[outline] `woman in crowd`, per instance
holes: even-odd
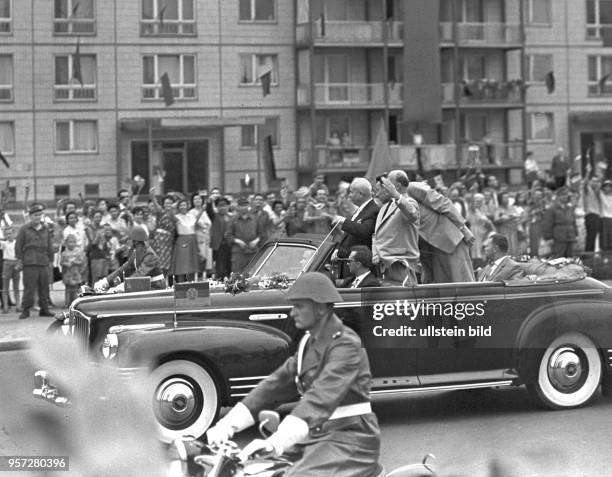
[[[542,223],[543,223],[546,206],[544,199],[544,193],[542,189],[536,188],[531,191],[530,197],[527,208],[528,237],[529,243],[529,254],[532,256],[539,256],[540,252],[540,244],[542,240]]]
[[[470,249],[474,270],[485,265],[484,244],[490,233],[496,231],[495,227],[484,211],[484,195],[476,192],[472,197],[472,201],[468,209],[466,220],[470,223],[470,228],[475,238],[475,243]]]
[[[189,206],[187,199],[179,199],[177,206],[177,212],[174,216],[177,234],[177,238],[174,245],[172,259],[171,272],[174,276],[176,283],[179,283],[193,280],[198,270],[199,259],[198,254],[198,245],[195,232],[199,221],[204,213],[203,206],[196,215],[190,214],[188,210]]]
[[[298,233],[306,233],[305,225],[303,221],[303,209],[301,214],[299,213],[296,202],[291,202],[287,210],[286,221],[286,230],[287,236],[292,236]]]
[[[162,203],[163,208],[159,206],[154,196],[155,188],[150,189],[152,196],[151,200],[155,210],[157,227],[151,241],[151,246],[158,256],[160,260],[160,266],[167,277],[171,280],[169,273],[171,267],[173,250],[176,232],[176,227],[174,219],[174,200],[172,196],[165,196]]]
[[[284,209],[284,205],[282,201],[277,200],[272,203],[272,209],[271,222],[269,239],[279,239],[285,237],[287,234],[286,229],[287,213]]]
[[[90,283],[94,283],[98,280],[105,277],[109,274],[109,261],[110,245],[105,232],[105,227],[102,223],[103,214],[101,210],[93,210],[91,217],[91,223],[86,230],[89,245],[88,248],[88,255],[91,278]]]
[[[195,230],[199,260],[198,273],[202,279],[210,275],[212,268],[212,250],[210,245],[211,231],[211,227],[212,223],[208,213],[202,213],[205,211],[204,204],[204,199],[199,192],[193,194],[191,198],[191,203],[192,207],[189,211],[189,214],[198,218]]]
[[[306,225],[307,232],[315,234],[326,235],[331,231],[331,222],[332,216],[329,211],[328,196],[325,188],[319,188],[316,192],[315,201],[310,201],[306,208],[303,219]]]
[[[508,239],[508,255],[513,256],[519,254],[518,231],[518,225],[520,221],[520,216],[515,206],[510,204],[510,197],[508,192],[500,192],[498,196],[498,206],[495,211],[493,219],[493,223],[496,227],[498,233],[505,235]]]

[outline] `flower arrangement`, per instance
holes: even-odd
[[[248,291],[249,285],[248,278],[248,274],[245,274],[232,272],[229,277],[225,278],[223,282],[224,287],[224,291],[233,295],[244,292]]]
[[[259,281],[259,287],[265,289],[287,289],[292,284],[287,274],[278,272],[274,272],[270,277],[265,277]]]

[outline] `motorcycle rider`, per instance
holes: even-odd
[[[151,288],[156,289],[162,289],[166,288],[166,281],[161,268],[159,258],[153,249],[149,246],[147,232],[141,226],[134,226],[130,234],[133,249],[127,261],[119,268],[106,277],[99,280],[93,285],[96,292],[104,292],[111,286],[115,286],[121,283],[126,276],[133,277],[151,277]]]
[[[305,331],[296,354],[288,358],[285,363],[255,388],[207,433],[208,443],[220,445],[238,432],[254,424],[254,417],[263,409],[273,408],[283,403],[299,400],[289,415],[285,417],[274,434],[265,440],[257,439],[248,444],[241,453],[242,460],[259,451],[266,451],[278,456],[293,448],[285,456],[296,461],[285,476],[307,476],[368,477],[377,475],[383,470],[378,462],[380,449],[380,433],[376,416],[372,412],[369,397],[371,376],[368,358],[358,335],[343,324],[333,311],[333,303],[343,300],[329,278],[320,272],[308,272],[298,278],[287,295],[293,306],[291,314],[297,328]]]

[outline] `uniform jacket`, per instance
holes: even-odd
[[[419,258],[418,240],[419,220],[419,207],[415,200],[403,194],[399,202],[393,201],[385,203],[381,208],[377,216],[372,244],[373,257],[379,257],[381,265],[388,267],[396,261],[409,259],[415,261]]]
[[[20,228],[16,238],[15,251],[16,258],[21,261],[24,266],[32,265],[39,266],[48,266],[53,260],[54,253],[51,233],[45,224],[41,224],[41,228],[37,231],[32,222],[28,222]]]
[[[492,275],[488,276],[493,264],[488,264],[478,273],[478,281],[501,281],[517,279],[524,276],[524,271],[518,263],[513,260],[507,255],[493,271]]]
[[[377,287],[381,286],[381,282],[369,271],[368,273],[359,284],[359,288],[366,287]],[[350,288],[357,277],[352,277],[344,281],[342,285],[343,288]]]
[[[349,256],[351,247],[358,245],[364,245],[371,249],[372,243],[372,237],[374,233],[377,216],[380,209],[374,200],[370,200],[367,205],[363,208],[354,220],[346,219],[342,224],[341,228],[345,233],[339,244],[338,253],[338,258],[345,258]]]
[[[564,206],[558,203],[555,203],[545,210],[542,229],[544,238],[548,240],[552,238],[555,242],[572,242],[576,240],[577,232],[576,228],[574,208],[570,205]]]
[[[122,266],[107,277],[108,283],[112,285],[115,279],[118,277],[123,280],[124,277],[154,277],[163,274],[158,256],[150,246],[147,246],[141,258],[137,256],[136,251],[133,251],[128,259]],[[165,281],[159,281],[152,282],[152,288],[165,288]]]
[[[262,246],[266,238],[266,233],[261,219],[249,213],[243,217],[236,215],[228,227],[227,238],[228,243],[232,244],[232,253],[255,253],[256,249]],[[244,250],[235,243],[235,239],[239,239],[245,242],[247,246]],[[261,239],[255,248],[250,248],[247,244],[257,238]],[[260,217],[266,216],[264,211]]]
[[[223,243],[227,243],[226,235],[230,224],[232,219],[226,215],[225,216],[217,213],[212,221],[210,235],[210,241],[211,249],[217,251]]]
[[[418,202],[420,209],[420,216],[419,235],[428,243],[447,253],[452,253],[458,244],[463,240],[464,236],[460,229],[464,225],[466,221],[449,199],[426,185],[418,182],[411,182],[408,186],[408,195]]]

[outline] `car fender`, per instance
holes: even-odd
[[[597,346],[601,355],[605,371],[609,376],[612,370],[607,365],[607,350],[612,349],[612,303],[600,300],[573,300],[547,304],[532,311],[530,315],[523,323],[517,335],[517,342],[515,347],[519,373],[523,382],[531,382],[536,378],[537,370],[531,364],[555,337],[567,332],[576,331],[589,337]]]
[[[161,364],[176,359],[188,359],[204,366],[213,374],[217,382],[222,400],[226,403],[231,401],[230,379],[237,378],[244,380],[246,384],[256,383],[282,364],[290,353],[292,342],[290,337],[277,329],[263,325],[222,321],[211,322],[204,324],[141,330],[129,330],[120,334],[117,363],[120,368],[147,367],[152,370]]]

